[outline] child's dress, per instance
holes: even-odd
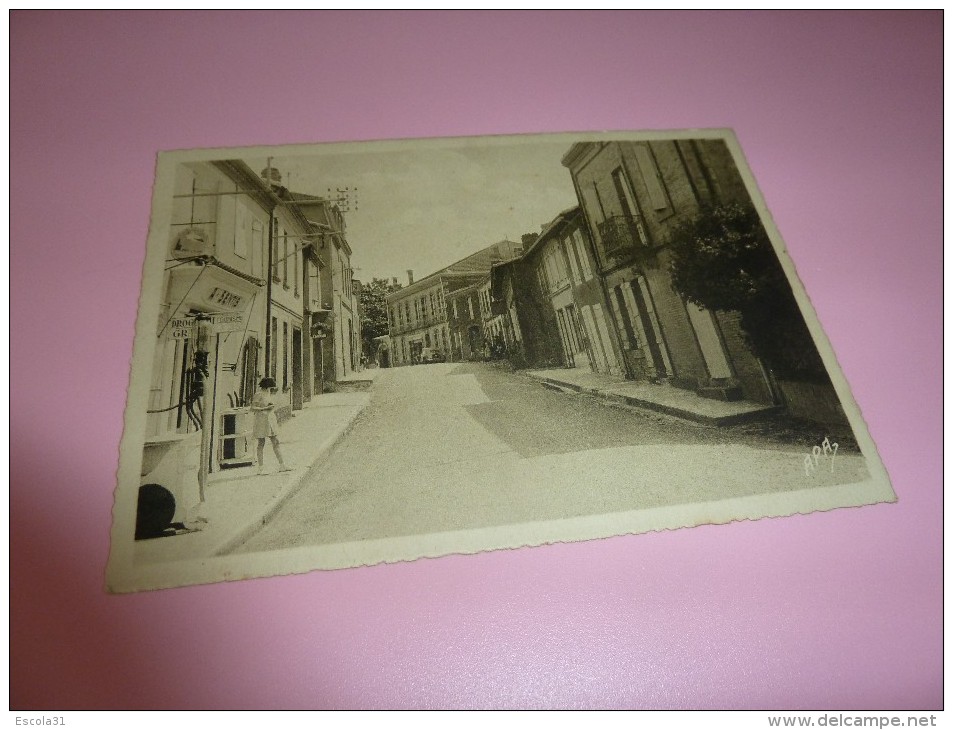
[[[277,435],[278,426],[275,408],[274,397],[269,391],[259,389],[253,397],[251,409],[254,415],[253,432],[253,437],[259,439],[269,438]]]

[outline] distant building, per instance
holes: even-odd
[[[396,366],[419,363],[423,348],[439,350],[450,360],[453,351],[447,303],[455,291],[468,287],[486,278],[493,263],[513,258],[522,252],[521,244],[504,239],[415,282],[410,271],[407,286],[387,295],[388,319],[391,344],[392,364]]]
[[[479,291],[484,281],[479,280],[474,283],[451,291],[446,296],[449,333],[451,348],[448,358],[452,361],[481,360],[485,355],[485,348],[482,318],[480,308]]]
[[[521,366],[544,367],[559,364],[568,367],[580,367],[602,373],[619,374],[621,370],[617,354],[618,346],[611,333],[611,323],[607,323],[605,300],[601,287],[601,280],[596,271],[586,228],[579,207],[562,212],[535,237],[519,260],[493,268],[493,304],[503,322],[502,328],[505,338],[517,340],[518,348],[509,348],[512,361]]]

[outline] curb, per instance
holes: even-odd
[[[564,391],[568,390],[598,397],[617,405],[652,411],[683,420],[697,425],[718,427],[732,425],[779,413],[784,409],[780,406],[766,406],[759,410],[723,416],[707,416],[679,408],[641,399],[637,397],[610,391],[613,386],[603,388],[586,386],[525,372],[526,376],[541,383]]]
[[[306,478],[310,473],[350,431],[357,419],[366,407],[367,402],[359,407],[352,417],[340,428],[322,445],[309,465],[301,469],[300,473],[291,479],[281,491],[266,504],[263,512],[256,519],[237,531],[210,552],[210,557],[217,557],[227,554],[250,538],[278,512],[290,498],[300,490]]]

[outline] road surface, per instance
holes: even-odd
[[[312,468],[303,485],[259,532],[235,550],[247,552],[431,533],[632,510],[853,482],[866,478],[862,457],[855,453],[838,454],[833,474],[826,467],[807,477],[803,465],[806,448],[735,430],[703,427],[609,405],[596,397],[556,391],[526,376],[486,363],[443,364],[395,368],[379,373],[370,402],[347,435],[321,463]]]

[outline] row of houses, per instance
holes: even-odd
[[[400,291],[389,297],[392,333],[402,337],[394,364],[413,364],[415,347],[444,347],[450,360],[505,357],[519,367],[569,367],[690,390],[704,397],[786,405],[792,414],[831,421],[845,420],[830,387],[782,381],[765,366],[748,346],[736,312],[710,312],[686,300],[672,285],[669,245],[681,225],[707,207],[735,203],[751,205],[747,189],[726,145],[719,139],[681,139],[677,140],[581,142],[573,145],[561,159],[572,179],[578,205],[560,213],[537,234],[528,234],[492,259],[479,259],[483,273],[472,272],[465,280],[452,278],[453,267],[426,278],[426,290]],[[418,292],[424,296],[421,302],[408,305]]]
[[[489,305],[488,295],[482,311],[480,295],[488,292],[488,276],[492,265],[518,257],[524,249],[520,243],[502,240],[419,280],[414,280],[412,271],[408,271],[408,285],[386,296],[388,318],[390,363],[395,366],[416,364],[426,357],[425,352],[436,353],[450,361],[475,358],[478,351],[482,353],[484,342],[482,313]]]
[[[176,170],[160,311],[156,327],[156,342],[147,420],[143,475],[179,444],[202,440],[202,474],[251,463],[254,447],[249,442],[250,418],[246,410],[261,378],[268,376],[277,381],[279,412],[283,418],[360,367],[361,332],[359,304],[360,282],[354,277],[344,218],[337,206],[319,197],[290,191],[281,185],[281,174],[271,166],[257,174],[241,160],[181,164]]]

